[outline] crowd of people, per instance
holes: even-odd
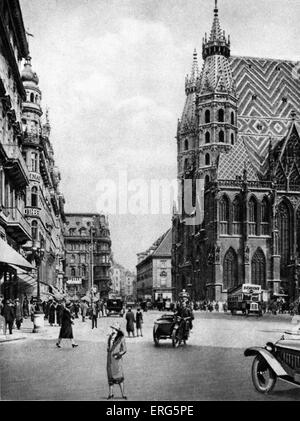
[[[18,298],[14,300],[9,299],[4,301],[3,297],[0,297],[0,310],[2,327],[4,336],[7,334],[7,327],[10,335],[15,327],[19,331],[23,322],[23,309],[20,302]]]

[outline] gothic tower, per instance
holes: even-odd
[[[197,99],[197,105],[199,153],[198,168],[200,178],[205,178],[206,181],[210,181],[214,174],[214,170],[217,166],[219,154],[230,151],[236,140],[237,134],[237,98],[234,81],[229,61],[230,53],[230,40],[229,35],[226,39],[225,31],[221,30],[218,14],[217,0],[216,0],[214,12],[214,18],[210,35],[208,40],[206,33],[203,40],[202,55],[204,61],[202,71],[198,83],[197,90],[198,94]]]

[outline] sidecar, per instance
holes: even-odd
[[[157,319],[154,323],[153,332],[153,338],[155,346],[159,346],[159,341],[162,339],[171,339],[172,337],[173,328],[175,323],[175,317],[174,313],[167,313],[169,314],[164,314]]]
[[[300,387],[300,330],[296,334],[292,331],[285,332],[281,339],[275,343],[268,342],[265,347],[255,347],[246,349],[244,353],[245,356],[255,356],[252,366],[252,380],[256,390],[261,393],[270,393],[276,384],[277,379],[279,379]]]

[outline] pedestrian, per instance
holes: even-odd
[[[23,300],[23,314],[24,318],[27,318],[29,315],[29,304],[26,294]]]
[[[215,309],[218,313],[219,311],[219,302],[217,301],[215,305]]]
[[[98,309],[96,303],[92,303],[91,308],[92,325],[92,329],[94,329],[94,327],[98,328],[97,327]]]
[[[9,329],[9,334],[12,334],[12,331],[15,318],[15,314],[14,307],[10,300],[6,300],[6,302],[2,310],[2,315],[4,318],[4,335],[6,335],[6,334],[7,324]]]
[[[80,306],[77,300],[74,304],[74,306],[75,318],[79,318],[78,313],[79,315]]]
[[[49,301],[49,312],[48,319],[50,326],[51,326],[55,325],[56,319],[56,302],[54,302],[52,298]]]
[[[140,308],[138,306],[135,318],[136,322],[136,328],[137,336],[139,336],[139,332],[140,332],[140,336],[143,337],[142,331],[143,317],[143,313],[142,313]]]
[[[17,298],[15,301],[15,309],[14,307],[15,312],[16,326],[19,331],[21,326],[21,325],[23,321],[23,314],[22,307],[20,303],[20,300]]]
[[[72,343],[73,348],[78,346],[78,344],[76,344],[74,340],[73,333],[72,324],[74,324],[72,320],[73,316],[72,317],[70,309],[71,305],[71,302],[67,302],[66,304],[64,303],[61,304],[62,310],[61,326],[58,340],[56,344],[57,348],[61,348],[60,344],[62,339],[70,339]]]
[[[126,328],[128,335],[129,338],[131,332],[134,338],[135,337],[134,328],[135,319],[134,314],[132,311],[131,307],[129,307],[127,312],[126,315]]]
[[[64,307],[63,302],[59,303],[58,303],[56,307],[56,315],[57,323],[60,327],[61,326],[62,318],[62,316],[64,311],[65,305]]]
[[[224,314],[225,313],[227,313],[228,307],[227,302],[224,302],[223,307]]]
[[[84,301],[82,301],[81,304],[81,308],[82,322],[85,322],[85,318],[87,313],[88,306],[86,302]]]
[[[29,305],[29,310],[31,321],[34,322],[35,306],[34,302],[32,300]]]
[[[115,324],[111,326],[112,331],[111,332],[108,339],[107,352],[107,373],[109,388],[109,395],[107,399],[112,399],[114,396],[114,384],[118,384],[120,388],[122,395],[122,399],[127,399],[124,393],[124,378],[123,365],[122,361],[123,359],[123,355],[127,352],[124,334],[121,329],[119,324],[115,322]]]
[[[107,316],[107,303],[105,300],[103,303],[103,316]]]

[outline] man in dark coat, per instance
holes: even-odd
[[[23,301],[23,312],[24,318],[27,318],[29,315],[29,304],[26,294]]]
[[[48,319],[50,326],[53,326],[55,324],[56,316],[56,304],[51,298],[49,301],[49,306]]]
[[[63,311],[64,313],[64,308],[63,304],[59,303],[58,302],[56,309],[57,322],[59,326],[61,326]]]
[[[62,312],[61,323],[61,327],[58,340],[56,344],[57,348],[61,348],[60,344],[62,339],[70,339],[72,343],[73,348],[79,346],[74,341],[72,325],[73,323],[72,319],[74,318],[72,315],[70,310],[71,304],[70,302],[69,302],[65,304],[63,303],[61,304]]]
[[[134,331],[134,327],[135,319],[134,314],[131,309],[131,307],[129,307],[127,312],[126,315],[126,328],[128,335],[128,337],[130,337],[130,333],[132,333],[133,337],[135,336]]]
[[[135,315],[136,321],[136,328],[137,336],[139,336],[139,332],[141,337],[143,336],[142,331],[143,317],[143,313],[142,313],[140,308],[137,308],[136,317]]]
[[[12,330],[15,317],[15,312],[14,307],[10,300],[7,300],[2,310],[2,316],[3,316],[5,321],[3,322],[5,323],[4,328],[4,334],[6,334],[6,329],[8,324],[9,330],[9,334],[12,334]]]
[[[92,328],[93,330],[95,326],[97,328],[98,309],[98,307],[96,303],[92,303],[91,306],[91,312],[92,324]]]
[[[15,316],[17,329],[20,330],[21,325],[23,321],[23,314],[22,307],[18,298],[15,301]]]

